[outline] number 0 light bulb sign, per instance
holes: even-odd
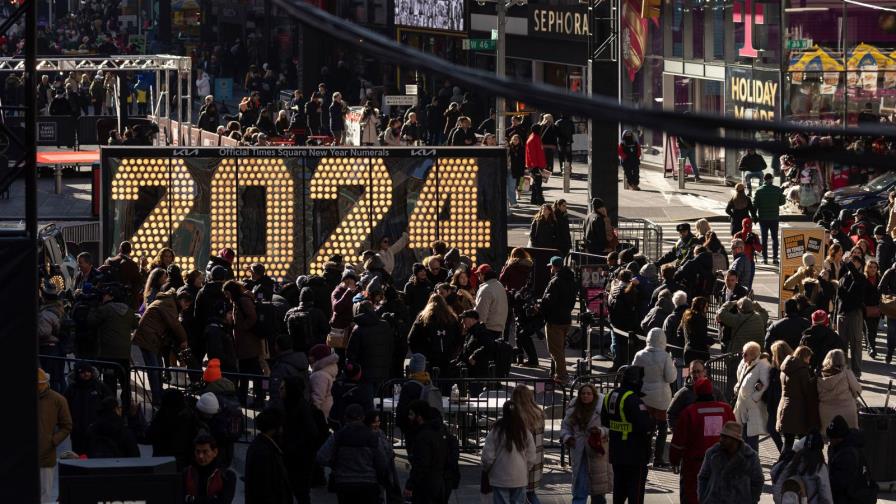
[[[389,237],[393,242],[406,231],[409,235],[409,248],[396,254],[395,278],[410,274],[412,264],[429,254],[430,243],[440,239],[478,263],[499,263],[506,254],[506,164],[503,150],[487,148],[465,149],[360,148],[346,149],[235,149],[103,148],[103,251],[110,254],[121,240],[132,241],[135,257],[153,259],[163,247],[172,247],[183,269],[204,269],[209,257],[225,247],[237,251],[237,268],[244,269],[254,262],[264,263],[269,274],[280,279],[321,272],[332,256],[341,256],[347,264],[358,264],[362,253]]]

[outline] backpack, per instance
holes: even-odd
[[[291,309],[286,316],[286,322],[290,335],[293,339],[294,349],[307,352],[316,344],[322,342],[316,340],[315,335],[313,330],[312,319],[310,312],[303,312],[296,309]]]
[[[424,384],[413,379],[412,382],[418,383],[421,387],[419,399],[427,402],[429,406],[439,411],[440,415],[444,413],[443,402],[443,398],[440,389],[434,386],[430,383],[428,384]]]
[[[781,498],[781,504],[808,504],[808,497],[805,483],[802,477],[798,475],[791,475],[782,483]]]
[[[277,307],[271,302],[254,299],[254,303],[256,312],[256,321],[253,330],[258,338],[266,338],[271,348],[273,348],[273,343],[277,335]]]
[[[444,438],[447,446],[446,455],[445,471],[444,473],[446,486],[450,489],[454,490],[458,489],[461,480],[461,476],[459,464],[460,454],[460,445],[458,437],[451,433],[446,431]]]
[[[499,378],[505,378],[510,375],[513,358],[515,354],[513,346],[503,339],[499,339],[495,341],[495,355],[494,359],[495,369],[495,376]]]
[[[226,435],[227,440],[234,441],[238,440],[241,436],[243,432],[243,411],[236,397],[228,394],[222,394],[216,393],[220,408],[218,415],[218,420],[219,424],[222,428],[222,433]]]

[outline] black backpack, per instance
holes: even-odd
[[[277,308],[272,302],[255,299],[254,301],[256,313],[256,321],[253,330],[258,338],[267,338],[269,344],[272,348],[277,335],[278,324],[277,317]]]
[[[296,307],[286,313],[286,322],[289,332],[293,339],[294,349],[303,351],[307,353],[314,345],[322,342],[316,340],[313,328],[311,313],[299,311]],[[300,335],[297,331],[301,331]]]

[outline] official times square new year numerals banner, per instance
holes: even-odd
[[[502,264],[507,253],[506,216],[506,160],[503,148],[146,148],[110,147],[102,149],[103,193],[101,215],[104,254],[114,254],[118,243],[127,239],[133,244],[133,258],[152,260],[163,247],[172,248],[183,271],[204,268],[210,256],[226,246],[236,251],[238,272],[253,262],[263,263],[272,277],[290,280],[301,274],[320,273],[326,260],[334,254],[342,254],[347,263],[357,263],[362,252],[375,247],[384,236],[396,241],[406,231],[409,235],[409,246],[397,254],[393,277],[402,280],[410,275],[412,264],[428,256],[430,243],[440,239],[478,263]]]

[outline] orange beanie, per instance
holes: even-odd
[[[203,374],[203,380],[207,383],[211,383],[219,380],[222,376],[220,366],[220,360],[215,358],[208,360],[207,367]]]

